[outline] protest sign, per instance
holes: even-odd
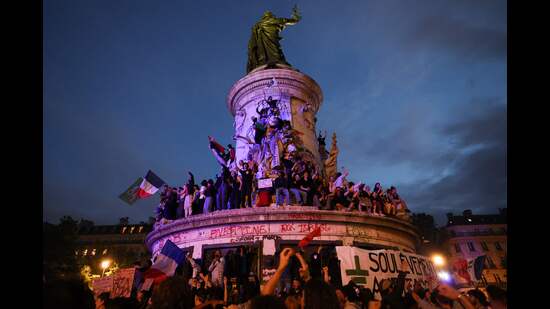
[[[340,264],[342,280],[342,284],[346,285],[350,280],[371,290],[374,294],[376,299],[380,299],[380,282],[384,279],[392,279],[396,278],[401,270],[401,263],[404,259],[408,265],[411,272],[405,276],[406,282],[413,281],[412,283],[419,282],[424,288],[433,288],[437,283],[437,278],[435,269],[431,261],[428,257],[410,253],[392,250],[366,250],[355,247],[347,246],[337,246],[336,249]]]
[[[107,276],[109,277],[98,278],[93,280],[92,283],[92,289],[94,293],[94,294],[98,295],[104,292],[111,292],[111,291],[113,284],[113,276]]]
[[[259,189],[270,188],[272,187],[272,179],[270,178],[267,178],[263,179],[258,179],[258,187]]]
[[[136,269],[134,268],[125,268],[123,269],[119,269],[113,276],[113,284],[111,293],[110,298],[123,297],[130,297],[132,288],[133,287],[134,277]]]

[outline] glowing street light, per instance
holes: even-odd
[[[432,256],[432,260],[434,264],[434,265],[439,267],[445,265],[445,258],[441,255],[437,254]]]
[[[438,278],[443,281],[445,282],[449,282],[451,279],[451,278],[450,274],[446,271],[441,271],[437,273]]]
[[[100,265],[103,270],[102,275],[103,278],[106,269],[110,266],[111,262],[110,260],[103,260]]]

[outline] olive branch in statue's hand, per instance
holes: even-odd
[[[292,10],[292,17],[295,18],[299,19],[301,18],[300,14],[298,10],[297,4],[296,3]]]

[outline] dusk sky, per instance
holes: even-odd
[[[472,209],[474,213],[494,213],[507,205],[506,181],[507,125],[507,1],[424,0],[420,1],[256,1],[238,1],[50,0],[43,3],[43,102],[44,106],[43,207],[44,220],[56,224],[63,215],[92,220],[97,224],[116,224],[119,217],[129,217],[132,224],[148,220],[158,203],[158,195],[128,206],[117,196],[150,169],[171,185],[181,186],[187,179],[187,171],[193,171],[197,180],[213,178],[219,167],[208,148],[207,136],[212,135],[225,144],[231,142],[233,119],[226,107],[226,96],[232,85],[245,74],[248,42],[253,25],[267,9],[280,17],[290,17],[292,8],[297,2],[303,20],[281,32],[283,49],[288,63],[317,81],[323,90],[324,100],[318,114],[317,130],[337,133],[340,152],[337,164],[350,170],[349,180],[374,185],[378,180],[385,188],[394,184],[412,211],[431,213],[439,224],[444,224],[446,212],[460,213],[465,209]]]

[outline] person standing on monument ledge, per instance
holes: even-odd
[[[286,61],[280,45],[281,38],[279,34],[286,26],[295,24],[301,20],[297,7],[296,5],[293,9],[291,18],[277,18],[271,11],[266,11],[260,20],[253,27],[251,37],[248,44],[248,54],[247,73],[260,66],[265,64],[270,65],[280,64],[289,65]]]

